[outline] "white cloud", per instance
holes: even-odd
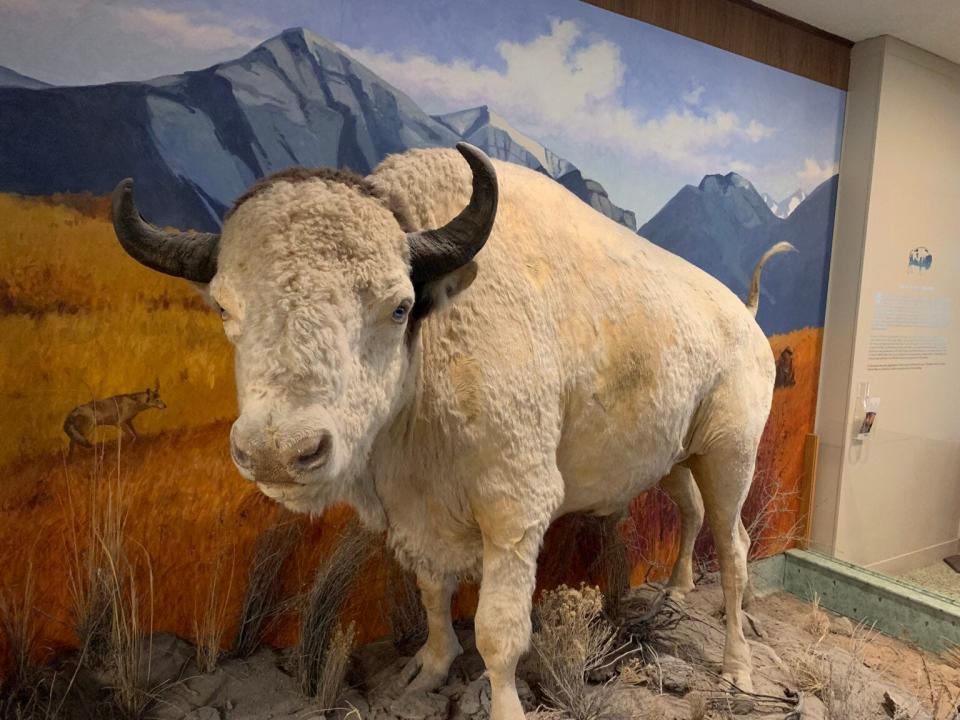
[[[552,20],[550,32],[525,43],[503,42],[496,47],[506,67],[502,70],[458,59],[445,63],[425,54],[411,53],[400,56],[366,49],[346,49],[359,61],[410,94],[430,112],[445,112],[482,104],[489,104],[516,126],[536,138],[565,137],[573,141],[610,150],[638,160],[658,158],[684,170],[697,172],[730,165],[733,159],[724,153],[736,141],[755,143],[770,136],[774,131],[754,118],[746,120],[729,110],[686,107],[670,109],[651,118],[624,104],[622,93],[626,68],[622,60],[619,46],[605,39],[585,38],[575,21]],[[698,101],[702,88],[694,89]]]
[[[808,192],[838,172],[838,168],[836,163],[827,163],[822,165],[812,158],[805,158],[803,169],[797,172],[796,176],[799,180],[803,189]]]
[[[701,85],[694,88],[688,92],[683,94],[682,99],[685,104],[695,106],[700,104],[702,96],[705,90],[705,87]]]
[[[132,31],[149,37],[153,42],[176,49],[187,48],[201,50],[214,50],[240,48],[245,49],[260,42],[256,34],[249,34],[239,28],[240,23],[228,22],[221,18],[214,18],[162,10],[149,7],[119,7],[115,9],[121,27],[125,30]]]

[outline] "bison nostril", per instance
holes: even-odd
[[[252,465],[252,460],[249,454],[245,452],[235,443],[232,441],[230,445],[232,458],[236,465],[244,469],[249,469]]]
[[[313,443],[307,444],[297,453],[292,463],[297,470],[311,470],[320,467],[326,463],[328,459],[332,445],[332,438],[329,433],[324,432],[315,439]]]

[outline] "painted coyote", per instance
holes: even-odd
[[[88,435],[98,426],[115,426],[122,431],[126,431],[134,441],[138,436],[131,421],[141,412],[150,408],[165,409],[166,405],[161,399],[159,393],[159,382],[154,389],[148,388],[141,392],[117,395],[101,399],[96,399],[90,402],[76,407],[68,413],[62,426],[70,441],[68,458],[72,457],[76,445],[88,448],[92,446]]]

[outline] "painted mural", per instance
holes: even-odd
[[[180,0],[159,6],[89,0],[56,4],[17,1],[0,4],[0,281],[0,583],[9,592],[36,583],[38,653],[76,645],[74,579],[91,545],[90,522],[105,504],[123,503],[122,533],[152,576],[152,627],[190,636],[213,568],[235,567],[221,622],[234,624],[245,572],[258,537],[276,521],[277,510],[232,468],[226,439],[235,411],[232,352],[217,316],[187,284],[146,270],[122,253],[108,220],[109,193],[120,178],[135,177],[143,214],[160,225],[215,231],[233,200],[257,178],[293,165],[340,167],[366,174],[389,154],[468,141],[491,155],[541,171],[605,216],[703,268],[744,298],[757,258],[776,241],[790,241],[799,252],[776,258],[765,270],[759,318],[777,362],[777,387],[746,516],[756,557],[778,551],[793,542],[805,434],[812,432],[833,223],[844,93],[573,0],[469,3],[416,0],[231,2]],[[628,530],[635,581],[667,574],[679,538],[675,510],[656,490],[634,501]],[[540,579],[543,585],[589,576],[598,541],[580,520],[567,518],[550,531]],[[338,508],[308,522],[281,576],[284,593],[300,588],[350,512]],[[387,575],[377,569],[352,608],[365,638],[382,632],[381,591]],[[275,624],[273,642],[291,641],[291,620]],[[475,592],[464,587],[456,602],[469,613]],[[711,545],[705,535],[698,550],[708,565]]]

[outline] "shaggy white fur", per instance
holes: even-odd
[[[743,689],[750,689],[750,654],[740,626],[748,541],[739,514],[753,475],[756,450],[770,407],[775,368],[768,342],[743,302],[707,274],[612,222],[542,175],[509,163],[496,162],[501,201],[490,240],[472,264],[448,276],[429,290],[449,306],[430,314],[415,333],[392,317],[395,308],[414,299],[405,234],[384,202],[334,180],[279,181],[242,204],[225,224],[216,276],[208,291],[225,310],[225,329],[235,346],[240,410],[233,436],[257,462],[250,475],[267,495],[295,510],[317,513],[334,500],[353,503],[365,523],[385,530],[400,559],[416,571],[429,617],[429,639],[404,675],[417,690],[440,684],[460,649],[450,625],[450,600],[455,578],[471,574],[482,578],[475,633],[492,682],[492,720],[523,718],[514,683],[515,665],[529,643],[531,602],[538,551],[550,521],[568,512],[614,513],[661,479],[684,513],[681,555],[671,583],[680,594],[692,588],[692,545],[706,512],[716,539],[726,600],[727,633],[723,672]],[[467,204],[472,186],[469,168],[453,150],[420,150],[388,158],[368,179],[420,228],[441,227]],[[332,436],[331,459],[319,469],[291,474],[284,457],[324,431]]]

